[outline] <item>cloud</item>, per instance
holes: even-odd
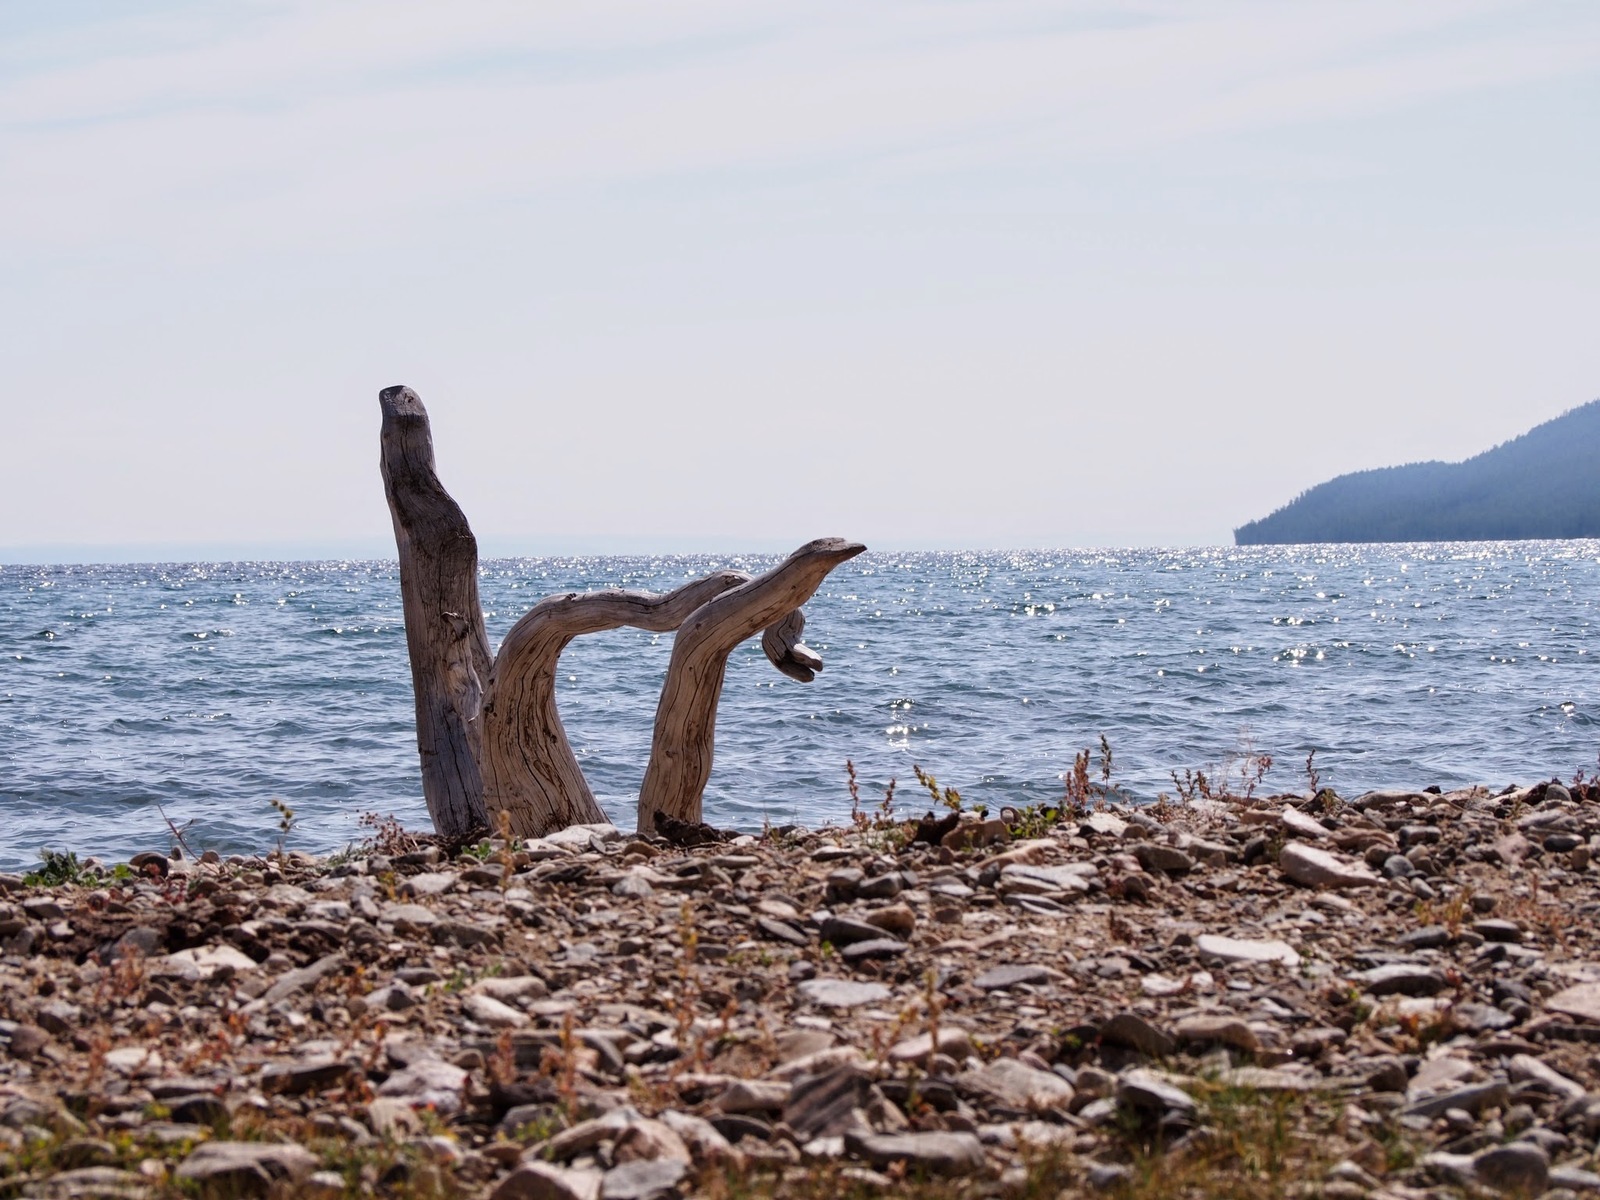
[[[224,252],[291,239],[394,238],[442,212],[572,188],[718,172],[830,171],[866,162],[884,170],[976,170],[1039,160],[1091,161],[1246,130],[1372,114],[1442,95],[1576,73],[1600,63],[1600,10],[1467,0],[1287,5],[1255,2],[1046,4],[1021,1],[855,4],[646,3],[624,0],[566,6],[475,0],[453,4],[327,0],[176,8],[9,38],[0,97],[0,151],[8,165],[0,221],[36,249],[165,240]]]

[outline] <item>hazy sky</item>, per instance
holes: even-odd
[[[0,6],[0,545],[122,544],[295,549],[390,544],[376,461],[379,387],[409,382],[431,408],[442,474],[490,550],[780,547],[826,533],[879,547],[1225,543],[1233,529],[1333,473],[1421,458],[1462,458],[1600,394],[1600,4],[1491,0],[803,3],[636,0],[234,0],[230,3],[11,0]]]

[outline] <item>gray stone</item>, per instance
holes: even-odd
[[[779,919],[764,916],[757,918],[755,923],[758,930],[767,937],[803,948],[809,945],[809,938],[797,928]]]
[[[1517,1054],[1512,1057],[1508,1065],[1511,1082],[1537,1082],[1554,1094],[1569,1101],[1581,1098],[1587,1093],[1583,1085],[1561,1074],[1536,1057],[1525,1054]]]
[[[955,1081],[958,1091],[1016,1110],[1036,1111],[1068,1106],[1074,1098],[1074,1089],[1065,1079],[1051,1072],[1039,1070],[1013,1059],[1001,1058],[957,1076]]]
[[[1486,1149],[1474,1156],[1472,1164],[1473,1174],[1477,1180],[1499,1190],[1534,1197],[1544,1192],[1549,1184],[1549,1157],[1543,1149],[1529,1142],[1521,1141]]]
[[[403,896],[418,898],[441,895],[453,889],[458,881],[458,877],[452,872],[440,872],[436,873],[422,873],[404,880],[399,887],[399,893]]]
[[[269,1005],[307,988],[328,976],[344,969],[345,961],[343,954],[337,952],[326,956],[306,967],[286,972],[268,990],[258,1003]]]
[[[821,940],[842,948],[857,943],[881,939],[885,932],[878,927],[849,917],[832,916],[823,921],[819,930]]]
[[[1564,1188],[1575,1192],[1600,1191],[1600,1174],[1575,1166],[1560,1166],[1551,1168],[1548,1175],[1548,1184],[1553,1188]]]
[[[1166,1056],[1174,1051],[1177,1045],[1171,1036],[1136,1014],[1129,1012],[1122,1012],[1111,1017],[1100,1027],[1100,1038],[1102,1042],[1131,1048],[1144,1055],[1154,1057]]]
[[[1200,1045],[1218,1044],[1230,1046],[1251,1053],[1257,1053],[1261,1048],[1259,1038],[1243,1019],[1218,1015],[1199,1015],[1181,1020],[1176,1026],[1175,1033],[1178,1041],[1185,1044]]]
[[[670,1194],[687,1172],[687,1164],[676,1159],[664,1158],[655,1160],[637,1160],[618,1165],[606,1172],[601,1185],[601,1200],[650,1200]]]
[[[876,1168],[902,1163],[913,1171],[920,1170],[932,1173],[963,1176],[981,1172],[986,1167],[982,1144],[974,1134],[963,1132],[917,1132],[897,1134],[869,1134],[847,1133],[845,1137],[845,1151],[853,1157],[864,1159]]]
[[[1413,997],[1434,995],[1446,988],[1448,983],[1444,975],[1438,971],[1420,964],[1395,963],[1381,966],[1359,973],[1353,977],[1367,991],[1376,996],[1399,994]]]
[[[1134,848],[1134,856],[1147,873],[1186,874],[1194,869],[1195,861],[1190,855],[1174,847],[1154,842],[1140,842]]]
[[[870,960],[897,957],[905,953],[908,948],[906,944],[898,939],[887,937],[879,937],[870,940],[853,943],[843,948],[841,956],[846,962],[853,963]]]
[[[978,975],[973,981],[974,986],[985,991],[1004,990],[1021,985],[1037,985],[1049,982],[1050,973],[1045,967],[1031,964],[1011,964],[992,968]]]
[[[883,1002],[890,998],[890,990],[882,984],[858,982],[834,978],[820,978],[803,982],[798,989],[800,995],[811,1003],[822,1007],[853,1008]]]
[[[1600,1022],[1600,982],[1578,983],[1557,993],[1545,1000],[1545,1006],[1549,1009],[1589,1021]]]
[[[1523,936],[1523,932],[1520,926],[1514,921],[1502,919],[1486,919],[1474,923],[1472,928],[1487,941],[1502,943],[1521,943]]]
[[[1276,962],[1292,968],[1300,965],[1301,957],[1291,946],[1280,940],[1241,939],[1211,934],[1201,934],[1196,940],[1196,947],[1202,959],[1218,962]]]
[[[176,1170],[177,1179],[195,1181],[203,1194],[238,1196],[266,1195],[276,1182],[298,1183],[308,1177],[318,1164],[316,1156],[299,1145],[258,1142],[223,1142],[202,1142]]]
[[[1406,1116],[1441,1117],[1448,1109],[1456,1108],[1475,1114],[1488,1107],[1505,1107],[1509,1102],[1509,1090],[1505,1082],[1491,1081],[1450,1090],[1412,1102],[1403,1111]]]
[[[1126,1107],[1144,1111],[1171,1111],[1186,1114],[1194,1113],[1196,1102],[1187,1093],[1154,1072],[1136,1069],[1124,1073],[1118,1080],[1116,1095],[1118,1102]]]
[[[352,1069],[349,1063],[330,1056],[315,1056],[310,1058],[284,1063],[269,1064],[260,1072],[259,1083],[263,1092],[296,1095],[336,1085],[343,1082]]]
[[[1055,866],[1042,866],[1016,863],[1005,866],[1001,871],[1000,882],[1003,890],[1032,891],[1053,894],[1057,893],[1080,894],[1089,891],[1091,887],[1089,881],[1097,873],[1092,865],[1084,863]]]
[[[852,1129],[867,1127],[859,1112],[870,1102],[871,1082],[857,1066],[847,1064],[822,1073],[803,1077],[795,1081],[782,1107],[782,1119],[796,1134],[802,1144],[816,1137],[839,1136]]]
[[[1378,883],[1377,877],[1363,864],[1346,856],[1299,842],[1292,842],[1285,845],[1279,857],[1279,867],[1289,879],[1304,886],[1334,889],[1368,887]]]

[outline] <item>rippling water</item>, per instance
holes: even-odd
[[[828,665],[810,686],[777,675],[752,641],[733,655],[719,717],[716,766],[705,800],[708,821],[735,826],[848,819],[844,760],[855,759],[868,801],[918,763],[973,801],[1024,802],[1054,796],[1075,752],[1106,734],[1114,751],[1114,779],[1138,797],[1172,789],[1172,768],[1223,768],[1248,746],[1276,757],[1266,787],[1299,788],[1310,749],[1325,780],[1346,793],[1371,786],[1523,782],[1596,765],[1598,703],[1592,606],[1600,586],[1600,542],[868,555],[840,567],[808,607],[808,640]],[[424,826],[396,567],[389,562],[0,567],[0,865],[33,861],[41,845],[119,857],[170,841],[161,811],[187,829],[191,844],[227,851],[265,848],[277,838],[271,796],[288,801],[300,819],[287,844],[322,851],[360,836],[359,814],[372,811]],[[626,630],[580,639],[563,658],[559,698],[570,735],[595,792],[617,823],[629,828],[671,637]],[[491,560],[481,575],[491,641],[542,595],[609,585],[665,590],[716,567],[763,568],[771,559],[695,557]]]

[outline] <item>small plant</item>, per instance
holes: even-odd
[[[953,812],[960,812],[963,808],[963,802],[959,792],[952,788],[941,788],[936,778],[930,773],[924,772],[919,765],[914,764],[913,769],[919,783],[928,791],[933,802]]]
[[[46,848],[40,848],[40,866],[24,876],[24,885],[32,887],[52,887],[81,883],[87,874],[73,851],[59,852]]]
[[[1091,808],[1102,809],[1113,792],[1111,781],[1114,763],[1112,748],[1107,737],[1103,733],[1099,738],[1099,780],[1092,779],[1090,774],[1091,750],[1086,748],[1076,754],[1071,771],[1063,776],[1065,784],[1063,808],[1078,819],[1087,815]]]
[[[1315,765],[1316,749],[1312,748],[1307,755],[1304,766],[1304,771],[1308,782],[1310,795],[1316,797],[1321,791],[1321,776]]]
[[[284,856],[284,847],[285,839],[295,826],[296,822],[296,815],[293,809],[283,800],[273,797],[268,802],[279,815],[278,827],[279,833],[276,855],[281,861]]]

